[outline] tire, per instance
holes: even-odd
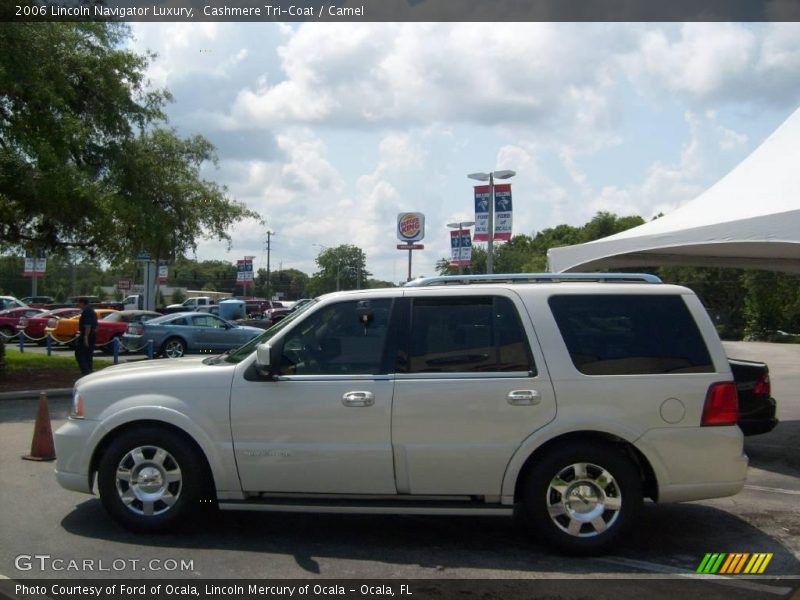
[[[5,338],[9,339],[17,336],[14,330],[8,327],[4,327],[0,329],[0,335],[1,333],[4,337]]]
[[[642,503],[642,485],[638,469],[624,453],[611,445],[583,442],[550,451],[528,471],[522,489],[522,514],[535,535],[559,551],[571,555],[587,555],[604,553],[616,545],[638,516]]]
[[[183,357],[186,353],[186,343],[181,338],[175,337],[171,337],[164,342],[161,348],[161,355],[167,358],[178,358]]]
[[[207,470],[202,460],[187,441],[174,433],[155,427],[142,427],[123,432],[112,441],[101,458],[98,469],[98,488],[102,504],[113,519],[126,528],[136,532],[155,533],[171,531],[191,515],[199,511],[201,498],[208,495],[203,493],[211,484],[202,479]]]

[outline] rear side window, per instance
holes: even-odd
[[[453,372],[535,372],[525,334],[516,309],[507,297],[478,297],[416,298],[413,302],[408,370],[413,373]]]
[[[682,297],[675,295],[656,296],[652,295],[564,295],[550,297],[549,303],[559,329],[575,366],[580,372],[589,375],[619,375],[714,372],[713,364],[702,336]]]

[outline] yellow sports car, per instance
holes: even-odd
[[[63,343],[71,342],[75,338],[78,333],[80,314],[73,317],[60,319],[52,318],[49,320],[45,331],[50,334],[55,341]],[[99,321],[107,315],[119,311],[112,309],[95,309]]]

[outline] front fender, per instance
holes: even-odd
[[[130,397],[109,407],[99,415],[99,425],[95,428],[86,445],[87,456],[83,456],[83,464],[89,465],[93,454],[104,439],[111,433],[119,428],[133,423],[146,421],[168,424],[180,429],[194,440],[205,455],[213,475],[218,492],[228,492],[241,493],[241,488],[233,456],[233,449],[228,418],[228,401],[224,401],[224,408],[215,415],[213,411],[206,412],[177,398],[163,395],[142,395]]]

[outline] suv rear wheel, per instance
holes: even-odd
[[[635,465],[621,452],[612,446],[583,443],[551,451],[535,464],[528,473],[523,490],[523,514],[534,529],[537,536],[542,536],[550,545],[567,554],[595,554],[604,552],[617,542],[636,518],[642,503],[642,485]]]
[[[98,487],[102,503],[114,519],[127,528],[135,531],[154,532],[170,530],[189,514],[199,508],[203,484],[201,477],[205,470],[201,460],[187,442],[174,433],[155,427],[142,427],[124,432],[111,442],[100,461],[98,471]]]

